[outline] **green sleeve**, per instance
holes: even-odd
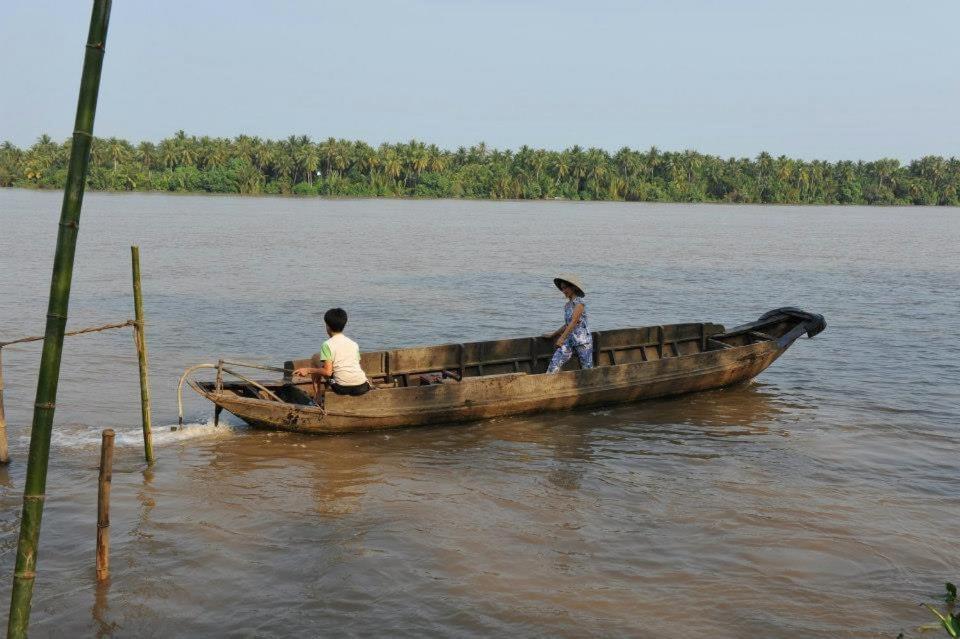
[[[328,342],[324,342],[321,347],[320,352],[320,357],[321,361],[333,361],[333,355],[330,347]]]

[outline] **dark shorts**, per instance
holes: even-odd
[[[353,386],[345,386],[336,384],[331,382],[329,387],[335,394],[342,395],[359,396],[364,394],[371,390],[370,384],[367,381],[362,384]]]

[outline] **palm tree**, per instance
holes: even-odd
[[[265,174],[269,172],[275,157],[273,151],[272,145],[268,143],[262,143],[258,140],[255,144],[253,154],[253,160],[254,164],[261,173]]]
[[[414,147],[411,152],[410,164],[414,171],[416,180],[418,182],[421,174],[429,165],[430,161],[430,157],[427,151],[421,145],[418,147]]]
[[[482,141],[473,146],[469,150],[469,163],[483,163],[486,159],[488,152],[487,145]]]
[[[553,168],[557,176],[556,181],[556,186],[559,186],[561,182],[569,175],[571,168],[571,160],[567,151],[557,154],[554,160]]]
[[[112,167],[114,172],[116,172],[119,164],[126,161],[132,155],[132,151],[126,141],[111,137],[107,142],[109,151],[109,155],[112,161]]]
[[[547,164],[547,154],[542,150],[538,149],[533,154],[531,158],[530,163],[534,171],[535,178],[538,183],[540,182],[540,178],[543,171]]]
[[[141,166],[149,172],[156,162],[156,148],[153,143],[146,141],[141,141],[136,149],[136,159],[140,162]]]
[[[365,174],[372,183],[375,170],[380,165],[380,159],[376,151],[364,142],[359,141],[354,144],[352,152],[353,161],[353,165],[360,174]]]
[[[586,172],[593,184],[592,192],[595,197],[598,196],[601,190],[601,186],[607,174],[607,168],[608,159],[606,153],[597,148],[593,148],[588,151],[584,164]]]
[[[636,174],[639,166],[639,160],[636,153],[627,147],[621,147],[612,159],[618,169],[619,174],[624,180],[628,179]]]
[[[345,141],[339,141],[335,147],[336,151],[333,157],[333,168],[340,174],[345,173],[350,165],[350,154],[348,148],[348,143]]]
[[[576,188],[577,193],[583,191],[583,182],[588,174],[589,170],[582,150],[577,144],[570,149],[570,175],[577,181]]]
[[[382,164],[384,168],[384,172],[389,176],[395,180],[398,180],[402,172],[403,164],[401,157],[394,148],[387,148],[383,154],[383,159]]]
[[[884,180],[889,180],[892,188],[892,185],[893,178],[899,168],[899,161],[895,159],[886,158],[877,161],[873,163],[873,169],[878,179],[878,187],[884,187]]]
[[[194,149],[195,138],[187,138],[184,132],[180,130],[175,137],[174,145],[176,150],[177,163],[182,166],[194,166],[196,159],[196,153]]]
[[[170,140],[163,140],[160,144],[158,148],[160,159],[164,166],[169,169],[173,169],[177,164],[178,158],[177,149],[174,142]]]
[[[447,164],[447,160],[444,153],[435,145],[431,144],[427,149],[428,159],[427,170],[438,173],[442,173],[445,169]]]
[[[274,165],[278,178],[286,180],[291,180],[296,169],[294,159],[290,153],[281,153],[276,158]]]

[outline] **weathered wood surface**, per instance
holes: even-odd
[[[98,503],[96,546],[96,573],[98,582],[109,578],[109,555],[110,535],[109,531],[110,521],[109,513],[110,507],[110,494],[112,482],[112,469],[115,433],[112,429],[102,431],[102,441],[98,483]]]
[[[781,314],[760,323],[752,323],[724,333],[724,327],[716,324],[684,324],[624,329],[594,334],[598,367],[581,371],[575,357],[558,375],[543,375],[553,344],[537,337],[364,353],[360,361],[371,380],[387,384],[392,379],[396,387],[380,388],[358,398],[327,393],[323,408],[303,404],[310,394],[308,381],[263,382],[287,401],[269,401],[252,396],[241,384],[227,384],[219,394],[212,384],[190,381],[192,387],[222,408],[228,410],[254,426],[312,433],[339,433],[474,420],[509,415],[636,401],[721,387],[751,379],[771,365],[804,330],[803,319]],[[412,384],[421,375],[444,370],[465,371],[462,382],[425,385]],[[289,369],[307,360],[295,360],[284,365]],[[767,339],[760,338],[759,326]]]

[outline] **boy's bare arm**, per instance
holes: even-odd
[[[304,367],[295,369],[293,373],[294,376],[307,377],[314,375],[318,375],[326,377],[332,377],[333,369],[332,361],[326,360],[322,362],[322,367]]]

